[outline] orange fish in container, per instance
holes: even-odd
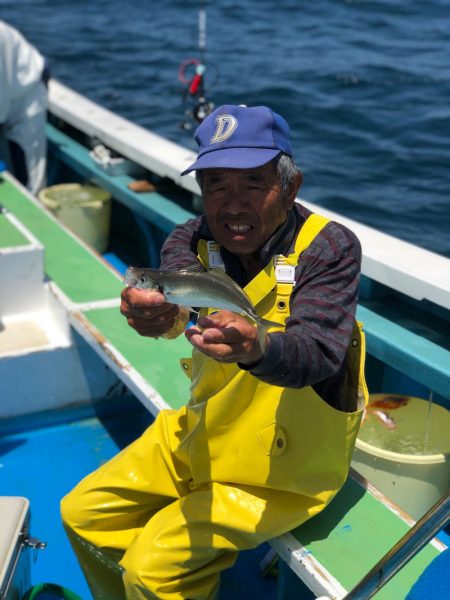
[[[385,410],[394,410],[399,408],[408,404],[410,398],[406,396],[384,396],[373,401],[369,403],[368,409],[373,408],[377,408]]]
[[[407,405],[410,397],[397,395],[385,395],[377,398],[369,402],[368,406],[365,408],[363,416],[362,425],[364,425],[367,419],[368,415],[372,415],[377,418],[380,423],[387,429],[392,430],[396,428],[396,422],[389,414],[384,411],[389,410],[395,410],[403,406]]]

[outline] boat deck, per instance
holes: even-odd
[[[113,411],[109,405],[107,413],[101,405],[96,414],[88,409],[66,410],[57,415],[52,414],[53,424],[48,424],[48,416],[23,417],[3,423],[0,432],[0,477],[2,494],[26,496],[31,502],[31,534],[48,544],[44,551],[37,551],[36,560],[32,561],[32,585],[45,582],[57,583],[76,593],[84,600],[91,600],[91,596],[73,552],[65,535],[59,516],[59,501],[83,477],[109,459],[136,437],[148,426],[153,418],[134,397],[124,397],[121,402],[122,406]],[[262,600],[276,599],[277,581],[269,576],[263,578],[259,571],[259,563],[269,549],[269,545],[264,545],[255,550],[241,553],[236,565],[222,576],[221,598],[237,600],[252,597]],[[305,600],[315,597],[305,588]]]

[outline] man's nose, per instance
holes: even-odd
[[[226,199],[225,204],[227,210],[232,213],[239,213],[247,207],[248,201],[248,196],[243,188],[238,185],[234,185],[230,191],[230,192]]]

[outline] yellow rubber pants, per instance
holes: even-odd
[[[228,485],[221,483],[212,483],[198,487],[193,485],[188,467],[183,455],[175,450],[179,442],[180,420],[184,413],[180,411],[162,411],[151,427],[135,442],[82,481],[62,502],[62,515],[67,532],[89,584],[95,600],[138,600],[156,598],[163,600],[189,599],[193,600],[212,599],[217,595],[221,571],[233,565],[239,550],[251,548],[299,524],[299,498],[297,494],[276,491],[259,487]],[[304,520],[314,512],[314,501],[310,500],[309,510],[304,512]],[[302,509],[307,509],[304,497],[300,503]]]

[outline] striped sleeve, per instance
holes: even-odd
[[[199,236],[198,232],[202,229],[203,217],[197,217],[187,221],[186,223],[176,226],[166,240],[161,251],[161,259],[160,268],[163,270],[176,270],[189,267],[196,265],[203,268],[197,257],[197,247]]]
[[[268,383],[279,386],[298,388],[308,385],[313,386],[319,394],[333,404],[333,397],[338,395],[348,345],[353,326],[357,302],[361,262],[361,247],[358,239],[350,230],[335,222],[330,222],[302,254],[296,272],[296,285],[291,296],[290,309],[291,313],[284,332],[270,334],[270,347],[264,358],[250,370],[253,375]]]

